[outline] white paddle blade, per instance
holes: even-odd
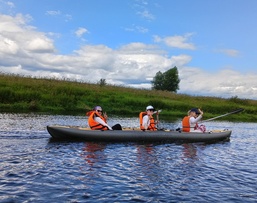
[[[154,111],[154,115],[156,113],[159,113],[163,110],[157,110],[159,111]]]

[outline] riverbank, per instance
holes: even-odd
[[[162,119],[169,120],[175,120],[183,117],[191,107],[198,107],[204,110],[204,119],[206,119],[230,112],[239,108],[246,109],[241,113],[221,118],[219,120],[223,120],[249,122],[257,122],[257,100],[240,99],[236,97],[227,99],[214,97],[192,96],[162,91],[130,88],[121,86],[94,84],[76,81],[41,78],[24,77],[18,75],[0,74],[0,106],[1,112],[41,112],[53,114],[85,115],[85,112],[89,111],[96,105],[101,105],[106,112],[110,115],[138,116],[139,112],[144,111],[147,105],[152,105],[157,109],[162,109]]]

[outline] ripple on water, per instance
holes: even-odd
[[[68,202],[253,202],[257,201],[256,187],[257,173],[257,159],[255,154],[257,143],[255,132],[255,125],[250,123],[208,122],[209,128],[218,129],[222,128],[233,129],[232,136],[230,142],[211,144],[192,143],[182,144],[145,144],[127,143],[113,144],[85,142],[52,142],[49,135],[46,131],[45,127],[50,124],[73,125],[77,126],[86,125],[85,116],[59,116],[28,114],[0,114],[1,123],[0,140],[0,183],[0,202],[47,202],[51,201]],[[137,126],[138,121],[134,118],[120,120],[122,125]],[[171,129],[178,124],[161,123]],[[110,119],[110,123],[117,123],[120,119]]]

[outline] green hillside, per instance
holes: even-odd
[[[245,111],[219,119],[235,121],[252,122],[257,122],[257,101],[253,100],[241,99],[234,97],[228,99],[213,97],[199,97],[172,93],[170,92],[131,88],[118,86],[93,84],[75,81],[63,80],[40,78],[24,77],[16,75],[0,74],[0,106],[1,112],[39,112],[55,114],[85,115],[85,112],[100,104],[109,115],[130,116],[138,116],[139,112],[144,111],[147,105],[152,105],[157,109],[162,109],[161,118],[167,120],[175,120],[186,115],[188,110],[194,107],[200,107],[204,112],[204,119],[206,119],[230,112],[239,108],[244,108]]]

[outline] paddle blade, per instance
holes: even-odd
[[[156,113],[159,113],[163,110],[157,110],[159,111],[154,111],[154,115]]]

